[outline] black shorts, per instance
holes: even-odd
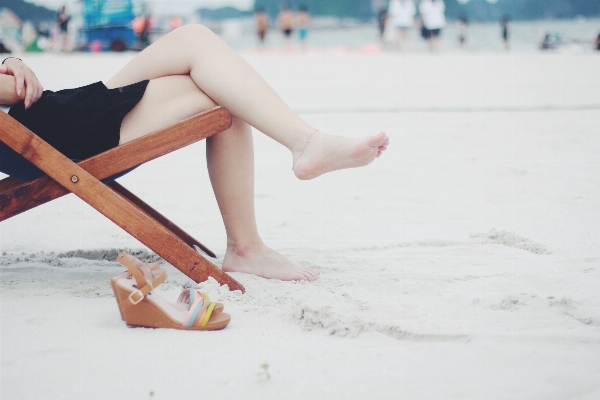
[[[120,139],[120,131],[122,120],[137,104],[143,96],[149,81],[145,80],[131,85],[113,89],[109,89],[101,82],[78,88],[58,91],[44,91],[40,99],[26,110],[22,102],[10,108],[9,115],[32,131],[67,157],[76,160],[82,160],[118,146]],[[23,163],[14,161],[16,156],[22,157],[2,143],[0,147],[0,171],[23,180],[30,180],[31,176],[14,167]]]
[[[284,29],[283,32],[286,37],[290,37],[293,31],[292,29]]]
[[[428,37],[431,38],[435,38],[439,37],[440,33],[440,29],[428,29]]]

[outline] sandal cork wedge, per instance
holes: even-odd
[[[114,294],[118,304],[127,299],[125,298],[121,298],[120,295],[122,292],[117,290],[116,283],[120,278],[125,277],[130,277],[131,275],[130,271],[126,271],[122,274],[117,276],[110,279],[110,283]],[[156,271],[161,270],[159,262],[149,263],[145,263],[135,257],[130,255],[125,256],[130,257],[136,260],[135,263],[138,265],[143,265],[152,271]],[[217,302],[214,309],[215,312],[222,312],[224,309],[224,304]],[[121,310],[121,307],[119,309],[123,322],[125,319]]]
[[[169,302],[153,291],[157,287],[165,281],[167,274],[157,263],[149,264],[144,263],[135,257],[125,254],[119,254],[117,260],[127,267],[128,271],[110,279],[121,316],[128,326],[138,327],[166,328],[188,330],[217,330],[225,328],[229,324],[231,316],[222,312],[223,304],[211,302],[207,295],[193,289],[183,290],[176,304]]]

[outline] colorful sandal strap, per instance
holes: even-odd
[[[201,322],[200,325],[201,327],[205,327],[207,324],[209,320],[216,305],[216,303],[210,303],[210,304],[204,316],[200,318]]]
[[[209,297],[207,294],[191,289],[185,289],[180,295],[178,299],[178,303],[184,303],[188,304],[188,312],[185,319],[182,324],[182,326],[189,327],[205,327],[207,324],[217,304],[211,302]]]
[[[195,299],[194,295],[195,296],[202,296],[205,300],[210,302],[210,299],[208,295],[197,290],[191,289],[186,289],[181,292],[181,293],[178,298],[177,303],[181,303],[188,304],[188,308],[189,310],[189,305],[193,303]]]
[[[214,304],[204,298],[204,294],[200,293],[202,296],[203,300],[203,304],[201,309],[197,315],[196,318],[193,323],[193,326],[201,326],[201,324],[206,315],[207,311],[212,304]]]
[[[194,291],[190,291],[190,302],[188,312],[185,320],[183,321],[182,326],[191,327],[193,326],[200,312],[204,307],[205,301],[203,297],[199,295]]]

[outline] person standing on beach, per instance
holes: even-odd
[[[299,39],[303,50],[306,50],[306,41],[307,37],[309,20],[309,16],[308,9],[306,5],[300,5],[298,12],[298,18],[297,18],[299,34]]]
[[[61,52],[68,52],[68,25],[70,20],[70,16],[68,15],[66,10],[66,6],[62,6],[57,16],[56,22],[59,28],[59,35],[61,43]]]
[[[504,16],[501,21],[501,32],[502,38],[504,45],[505,51],[510,51],[509,32],[509,18],[508,16]]]
[[[383,8],[379,11],[378,16],[378,21],[379,35],[382,42],[384,41],[384,35],[388,21],[388,16],[387,9]]]
[[[268,30],[269,20],[268,16],[265,11],[263,7],[257,7],[255,11],[255,18],[257,31],[257,35],[259,40],[259,45],[264,47],[266,35]]]
[[[410,43],[410,30],[414,24],[414,19],[417,10],[413,0],[391,0],[388,9],[388,15],[395,30],[397,30],[396,43],[395,41],[397,51],[403,51],[403,43]]]
[[[464,50],[466,45],[467,27],[468,22],[467,21],[466,17],[462,16],[460,16],[457,20],[457,30],[459,46],[461,50]]]
[[[2,28],[0,25],[0,54],[5,53],[11,53],[11,51],[7,48],[5,46],[3,42],[2,33]]]
[[[422,0],[419,7],[419,11],[421,15],[426,34],[426,37],[428,41],[429,50],[434,51],[438,50],[441,31],[446,25],[445,12],[445,4],[443,0]]]
[[[279,28],[283,34],[285,39],[285,48],[290,51],[291,47],[291,36],[293,32],[293,15],[290,8],[287,4],[282,6],[282,8],[278,18]]]

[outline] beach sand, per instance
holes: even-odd
[[[267,244],[302,264],[317,268],[322,274],[316,282],[283,282],[234,273],[248,293],[231,292],[212,280],[197,285],[168,264],[169,281],[162,286],[162,294],[172,302],[184,287],[197,287],[224,304],[233,321],[221,332],[192,332],[127,328],[121,319],[107,279],[124,269],[113,260],[117,250],[129,249],[147,260],[154,255],[72,194],[0,224],[1,322],[1,363],[0,392],[2,399],[163,399],[190,398],[227,399],[369,399],[600,399],[600,212],[599,57],[592,55],[504,54],[252,55],[244,55],[303,117],[322,131],[357,137],[385,130],[392,139],[387,153],[367,168],[341,171],[307,182],[295,180],[288,151],[256,131],[256,205],[259,228]],[[207,174],[203,142],[142,166],[119,181],[156,207],[222,257],[226,237]],[[72,87],[108,78],[134,55],[27,55],[27,60],[48,90]]]

